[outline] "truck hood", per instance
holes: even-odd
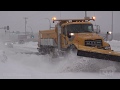
[[[78,36],[78,38],[86,40],[91,39],[91,40],[98,39],[103,39],[101,36],[95,33],[79,33],[75,36]]]

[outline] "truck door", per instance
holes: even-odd
[[[62,48],[66,48],[68,44],[68,43],[67,30],[65,26],[63,27],[62,28],[61,39],[61,43],[62,45],[61,44]]]

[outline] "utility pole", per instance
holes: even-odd
[[[87,16],[87,11],[85,11],[85,19]]]
[[[60,12],[60,20],[61,18],[61,10]]]
[[[113,10],[112,12],[112,27],[111,25],[112,31],[111,29],[112,33],[111,36],[111,40],[113,40]]]
[[[24,16],[25,22],[25,36],[26,34],[26,29],[27,19],[29,18],[25,17]]]

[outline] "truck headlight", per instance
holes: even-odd
[[[74,33],[70,33],[71,36],[74,36]]]

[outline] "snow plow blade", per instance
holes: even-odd
[[[81,46],[81,49],[78,50],[77,55],[77,56],[81,56],[94,58],[99,59],[107,60],[120,62],[120,53],[110,50],[106,50],[94,48],[89,47]],[[83,47],[84,47],[84,48],[83,49]]]
[[[93,52],[89,52],[80,50],[79,49],[77,55],[79,56],[92,57],[90,58],[102,59],[107,60],[116,61],[120,62],[120,56],[114,55],[105,54]]]

